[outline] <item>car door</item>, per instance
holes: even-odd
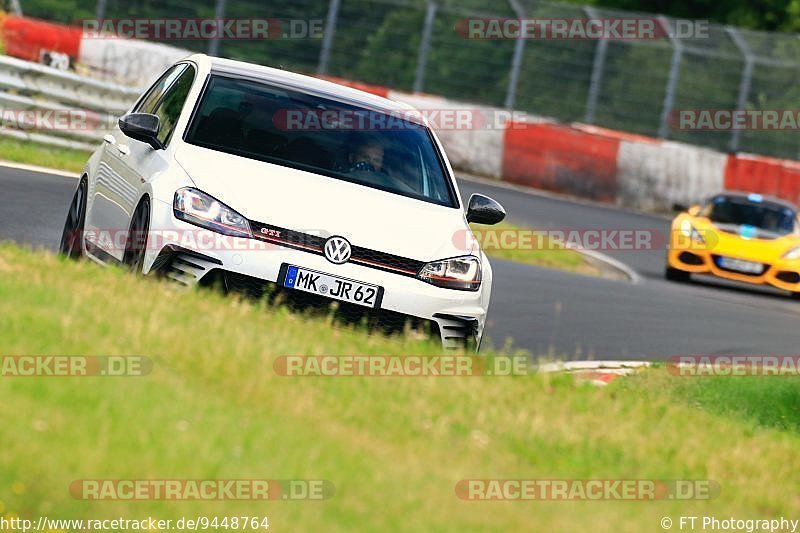
[[[169,166],[171,157],[165,149],[155,149],[147,143],[125,137],[125,141],[128,147],[127,154],[123,154],[120,158],[120,173],[128,188],[137,190],[137,199],[141,196],[141,192],[147,182],[156,177]],[[166,149],[169,145],[172,135],[196,76],[195,66],[186,63],[184,68],[178,74],[150,111],[141,111],[155,114],[159,119],[159,129],[156,137]],[[136,206],[132,204],[129,211],[125,215],[126,222],[130,221]]]
[[[121,261],[124,254],[125,237],[130,225],[131,217],[140,197],[148,170],[153,168],[154,159],[164,164],[163,151],[153,149],[147,144],[128,138],[116,125],[112,131],[105,135],[93,193],[94,198],[91,220],[87,221],[87,227],[96,231],[87,233],[87,240],[97,239],[96,245],[116,259]],[[190,80],[194,80],[194,67],[186,63],[180,63],[167,70],[145,94],[131,111],[156,114],[159,107],[179,79],[191,68]]]

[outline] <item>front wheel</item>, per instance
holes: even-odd
[[[83,254],[83,236],[85,225],[87,198],[87,183],[85,179],[81,179],[70,205],[62,233],[59,251],[62,255],[72,259],[79,259]]]
[[[665,279],[676,282],[688,282],[690,279],[690,273],[677,269],[667,266],[665,270]]]
[[[146,249],[147,249],[147,240],[149,228],[150,210],[150,206],[149,199],[145,197],[141,201],[132,218],[125,251],[123,258],[123,262],[133,273],[141,273],[143,267]]]

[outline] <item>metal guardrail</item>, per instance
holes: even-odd
[[[0,136],[41,143],[53,146],[93,151],[114,123],[117,117],[127,110],[141,91],[137,89],[106,82],[34,63],[0,55]],[[60,127],[45,120],[50,115],[62,116],[69,115],[78,118],[68,127]],[[26,112],[30,112],[35,118],[33,125],[20,120]],[[80,126],[82,120],[85,127],[71,127],[76,125]]]

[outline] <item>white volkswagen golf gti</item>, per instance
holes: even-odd
[[[493,270],[469,231],[468,222],[495,224],[504,218],[506,212],[493,199],[475,194],[465,207],[442,146],[424,119],[416,119],[408,106],[326,81],[247,63],[195,55],[173,65],[141,96],[87,162],[68,212],[60,251],[71,257],[85,256],[102,264],[124,264],[141,274],[160,273],[186,284],[220,284],[223,288],[258,293],[268,287],[285,294],[325,302],[338,301],[339,308],[361,312],[389,323],[425,323],[440,335],[445,346],[480,345],[490,299]]]

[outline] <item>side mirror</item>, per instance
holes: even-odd
[[[696,216],[700,214],[701,210],[701,206],[697,205],[691,205],[693,206],[689,207],[688,212],[691,216]]]
[[[131,138],[148,144],[156,150],[164,148],[164,145],[157,138],[160,122],[158,116],[146,113],[131,113],[123,116],[119,119],[118,124],[122,133]]]
[[[496,201],[486,196],[479,194],[472,194],[469,200],[466,216],[468,222],[472,222],[480,224],[492,225],[498,223],[504,219],[506,215],[504,208]]]

